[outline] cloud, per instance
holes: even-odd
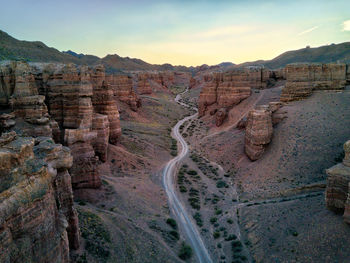
[[[343,22],[343,31],[350,31],[350,20],[347,20]]]
[[[313,27],[308,29],[304,31],[299,33],[298,36],[299,36],[310,33],[311,32],[319,28],[319,26],[315,26]]]

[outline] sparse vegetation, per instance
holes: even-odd
[[[175,220],[172,218],[168,218],[166,221],[166,223],[172,227],[173,229],[177,229],[177,224],[176,220]]]
[[[82,236],[85,240],[85,248],[89,254],[98,259],[102,262],[107,262],[110,255],[110,250],[109,252],[110,247],[109,243],[111,242],[110,234],[99,216],[89,211],[85,211],[78,209],[79,224]]]
[[[192,257],[193,251],[192,253],[192,248],[184,242],[181,245],[181,247],[178,255],[180,259],[185,260],[190,259]]]

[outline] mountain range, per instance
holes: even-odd
[[[324,63],[335,62],[350,63],[350,42],[335,44],[313,48],[308,47],[301,49],[292,51],[288,51],[271,60],[259,60],[252,62],[248,62],[236,65],[230,62],[224,62],[217,65],[210,66],[205,64],[197,67],[175,66],[168,64],[156,65],[158,64],[151,64],[136,58],[122,57],[116,54],[106,56],[102,58],[92,55],[79,54],[70,50],[62,52],[54,48],[46,46],[44,43],[37,41],[27,41],[17,40],[5,32],[0,30],[0,60],[21,60],[38,62],[74,63],[80,65],[90,65],[103,64],[108,72],[133,71],[143,70],[152,71],[163,71],[167,70],[176,71],[196,72],[204,70],[219,70],[221,71],[235,67],[254,66],[264,66],[273,69],[283,67],[289,63],[304,62],[319,62]]]

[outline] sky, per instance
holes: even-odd
[[[268,1],[248,0],[243,1],[233,0],[175,0],[171,1],[151,0],[62,0],[58,1],[44,0],[0,0],[0,29],[20,40],[40,41],[61,51],[72,50],[78,53],[91,54],[103,57],[109,54],[139,58],[154,64],[170,63],[174,65],[196,66],[203,64],[213,65],[223,62],[239,63],[261,59],[271,59],[284,52],[309,46],[313,47],[350,41],[350,0],[314,0],[304,1],[272,0]]]

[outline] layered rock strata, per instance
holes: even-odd
[[[79,248],[79,231],[77,214],[73,206],[73,194],[68,170],[71,166],[73,159],[68,148],[54,143],[50,137],[44,137],[34,138],[17,136],[15,132],[1,134],[0,143],[0,252],[0,262],[69,262],[69,248]]]
[[[50,115],[53,119],[57,121],[61,131],[60,138],[60,142],[71,148],[74,161],[73,165],[70,170],[72,178],[72,184],[74,188],[83,188],[90,187],[95,188],[101,185],[97,168],[98,160],[92,146],[92,142],[96,137],[96,132],[92,133],[92,121],[94,109],[92,99],[94,94],[92,81],[95,84],[97,76],[91,77],[89,69],[85,67],[78,69],[74,64],[69,64],[56,68],[54,72],[48,76],[47,83],[43,84]],[[108,99],[107,102],[97,103],[96,107],[98,111],[108,110],[109,103]],[[100,100],[104,99],[99,96],[103,96],[105,91],[95,85],[96,89],[95,96]]]
[[[105,72],[103,66],[96,66],[92,71],[91,75],[92,91],[93,89],[92,103],[94,111],[97,113],[103,114],[108,116],[109,124],[109,140],[111,144],[115,144],[119,141],[121,134],[121,130],[119,113],[116,102],[114,98],[114,91],[111,85],[109,85],[106,79]]]
[[[208,106],[215,104],[217,105],[217,108],[229,108],[237,104],[251,95],[251,87],[247,86],[243,86],[235,81],[235,75],[228,73],[212,73],[214,74],[204,76],[205,84],[201,91],[198,103],[198,112],[200,117],[204,116]]]
[[[116,144],[121,136],[121,131],[118,111],[112,86],[107,83],[104,68],[99,66],[92,69],[85,67],[79,68],[72,64],[65,65],[55,64],[35,64],[31,66],[22,62],[13,62],[1,66],[0,85],[1,94],[6,98],[1,97],[2,108],[6,109],[4,113],[0,115],[1,130],[12,129],[22,135],[35,137],[42,136],[52,137],[57,143],[61,143],[71,148],[74,161],[70,171],[74,188],[99,187],[101,183],[97,167],[100,160],[105,162],[108,145],[107,141]]]
[[[343,213],[344,221],[350,224],[350,141],[347,141],[344,145],[345,156],[342,163],[340,163],[326,170],[327,176],[326,201],[326,205],[329,209],[334,211]]]
[[[272,112],[267,108],[263,108],[259,109],[256,109],[249,112],[248,114],[245,133],[245,152],[250,159],[254,161],[260,158],[263,154],[265,150],[266,145],[270,143],[272,136],[273,132],[272,119]]]
[[[136,112],[141,106],[141,100],[134,91],[133,88],[133,82],[131,77],[127,75],[109,75],[105,77],[107,82],[111,87],[113,91],[114,97],[120,101],[125,103],[129,105],[130,109]],[[143,91],[143,94],[147,93],[147,89],[149,88],[146,88],[146,92]],[[146,85],[148,84],[143,83]]]
[[[145,73],[141,73],[137,74],[137,89],[138,93],[142,95],[147,94],[152,94],[152,87],[151,87],[149,78],[149,74]]]
[[[347,66],[344,64],[291,64],[286,66],[285,71],[287,81],[283,89],[282,88],[281,101],[289,101],[298,100],[302,99],[311,95],[314,90],[340,90],[344,88],[346,83],[347,70]]]

